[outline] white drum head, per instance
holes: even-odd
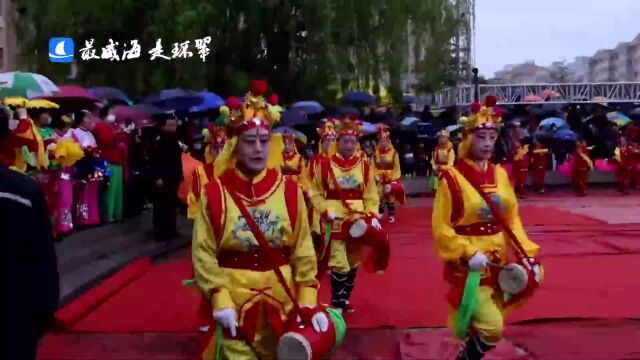
[[[523,291],[526,287],[528,282],[528,274],[526,270],[522,266],[512,263],[505,266],[500,272],[498,276],[498,281],[499,285],[503,292],[506,292],[512,294],[518,294]]]
[[[349,235],[353,238],[358,238],[362,236],[366,233],[368,226],[367,222],[363,219],[359,219],[350,227],[349,231]]]
[[[384,184],[384,193],[387,194],[391,191],[391,186],[390,184],[386,184],[385,186]]]
[[[288,332],[279,339],[277,352],[278,354],[278,360],[312,360],[312,350],[310,345],[306,338],[295,332]]]

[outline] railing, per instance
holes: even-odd
[[[531,95],[540,96],[546,91],[553,91],[557,96],[551,101],[556,102],[573,102],[584,103],[603,102],[602,98],[607,102],[640,102],[640,82],[622,82],[618,83],[585,83],[529,84],[483,85],[478,85],[479,99],[483,99],[488,95],[496,96],[499,104],[509,104],[532,103],[524,101],[526,97]],[[455,87],[445,89],[435,93],[435,103],[439,106],[469,105],[474,101],[475,89],[474,85],[460,85]]]

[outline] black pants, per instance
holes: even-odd
[[[156,189],[154,198],[153,215],[154,236],[156,241],[167,241],[172,238],[177,234],[176,222],[178,202],[177,192],[178,186],[165,184],[161,187]]]

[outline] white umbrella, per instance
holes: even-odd
[[[12,97],[10,96],[30,98],[44,96],[50,96],[59,91],[58,87],[50,80],[44,76],[39,74],[24,72],[9,72],[5,73],[0,73],[0,97]]]

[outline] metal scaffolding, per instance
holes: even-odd
[[[603,102],[603,99],[593,99],[603,97],[605,102],[640,102],[640,82],[621,82],[619,83],[577,83],[555,84],[522,84],[494,85],[479,85],[479,98],[483,99],[488,95],[493,95],[497,97],[499,104],[509,104],[532,103],[523,101],[528,95],[539,95],[546,91],[554,91],[558,97],[554,102],[575,102],[582,103]],[[473,85],[461,85],[456,87],[448,88],[435,93],[435,103],[439,106],[468,105],[473,102],[475,89]]]

